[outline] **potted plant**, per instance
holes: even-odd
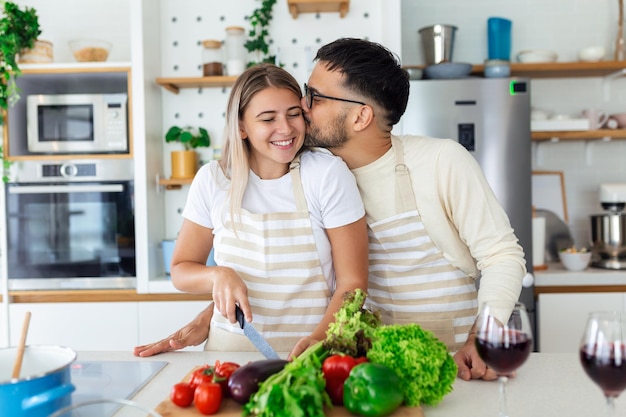
[[[32,48],[35,41],[41,32],[37,14],[35,9],[26,7],[22,10],[14,2],[0,0],[0,5],[4,14],[0,20],[0,110],[1,114],[0,125],[4,125],[7,109],[19,99],[18,90],[14,79],[21,73],[16,60],[18,55],[23,49]],[[4,146],[0,143],[0,167],[3,183],[8,181],[8,174],[11,164],[9,160],[5,159]]]
[[[176,142],[183,144],[184,150],[171,151],[171,178],[178,179],[182,179],[193,178],[197,169],[197,154],[194,149],[200,147],[210,147],[210,137],[207,130],[201,127],[196,128],[189,126],[181,127],[177,126],[173,126],[166,132],[165,139],[167,143]]]

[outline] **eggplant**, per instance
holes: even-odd
[[[232,399],[242,405],[246,404],[252,395],[257,392],[260,383],[264,381],[272,375],[282,370],[289,361],[282,359],[268,359],[264,360],[254,361],[240,367],[230,376],[228,383],[229,392]]]

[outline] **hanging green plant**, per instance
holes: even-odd
[[[18,89],[14,80],[21,73],[16,60],[18,55],[23,49],[32,48],[36,39],[41,33],[37,14],[35,8],[25,7],[22,11],[16,3],[0,0],[0,6],[4,15],[0,19],[0,125],[4,125],[6,110],[19,99]],[[3,182],[9,182],[9,173],[12,162],[6,159],[2,142],[0,142],[0,172]]]
[[[16,58],[23,49],[32,48],[35,41],[41,32],[39,25],[38,17],[35,9],[26,7],[22,10],[15,3],[7,1],[0,1],[3,12],[3,16],[0,20],[0,75],[2,79],[0,83],[0,108],[5,110],[16,101],[19,99],[18,91],[15,82],[15,77],[21,74]]]
[[[266,38],[269,34],[269,26],[273,16],[272,15],[273,6],[276,4],[276,0],[262,0],[260,7],[254,10],[249,18],[251,28],[248,34],[249,38],[244,45],[248,52],[254,54],[254,60],[248,63],[248,67],[252,66],[259,63],[275,63],[275,56],[269,55],[269,45]]]

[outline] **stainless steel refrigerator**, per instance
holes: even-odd
[[[456,140],[473,154],[509,218],[526,256],[528,272],[532,271],[531,150],[530,115],[530,80],[523,78],[486,78],[470,77],[461,79],[437,80],[418,80],[410,82],[410,93],[407,109],[395,133],[422,135]],[[532,285],[523,288],[520,300],[527,306],[536,336],[534,295]]]

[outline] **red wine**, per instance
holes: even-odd
[[[581,348],[580,353],[580,358],[582,366],[589,377],[597,384],[598,384],[607,396],[617,397],[626,387],[626,346],[620,344],[611,349],[608,357],[604,355],[598,357],[598,351],[602,348],[603,352],[610,349],[606,347],[600,347],[596,345],[586,345]]]
[[[529,356],[532,346],[532,340],[527,334],[513,330],[508,330],[506,333],[507,337],[502,336],[499,340],[494,341],[488,340],[485,333],[479,332],[476,337],[476,346],[478,354],[489,367],[500,373],[508,373],[514,371],[524,363]]]

